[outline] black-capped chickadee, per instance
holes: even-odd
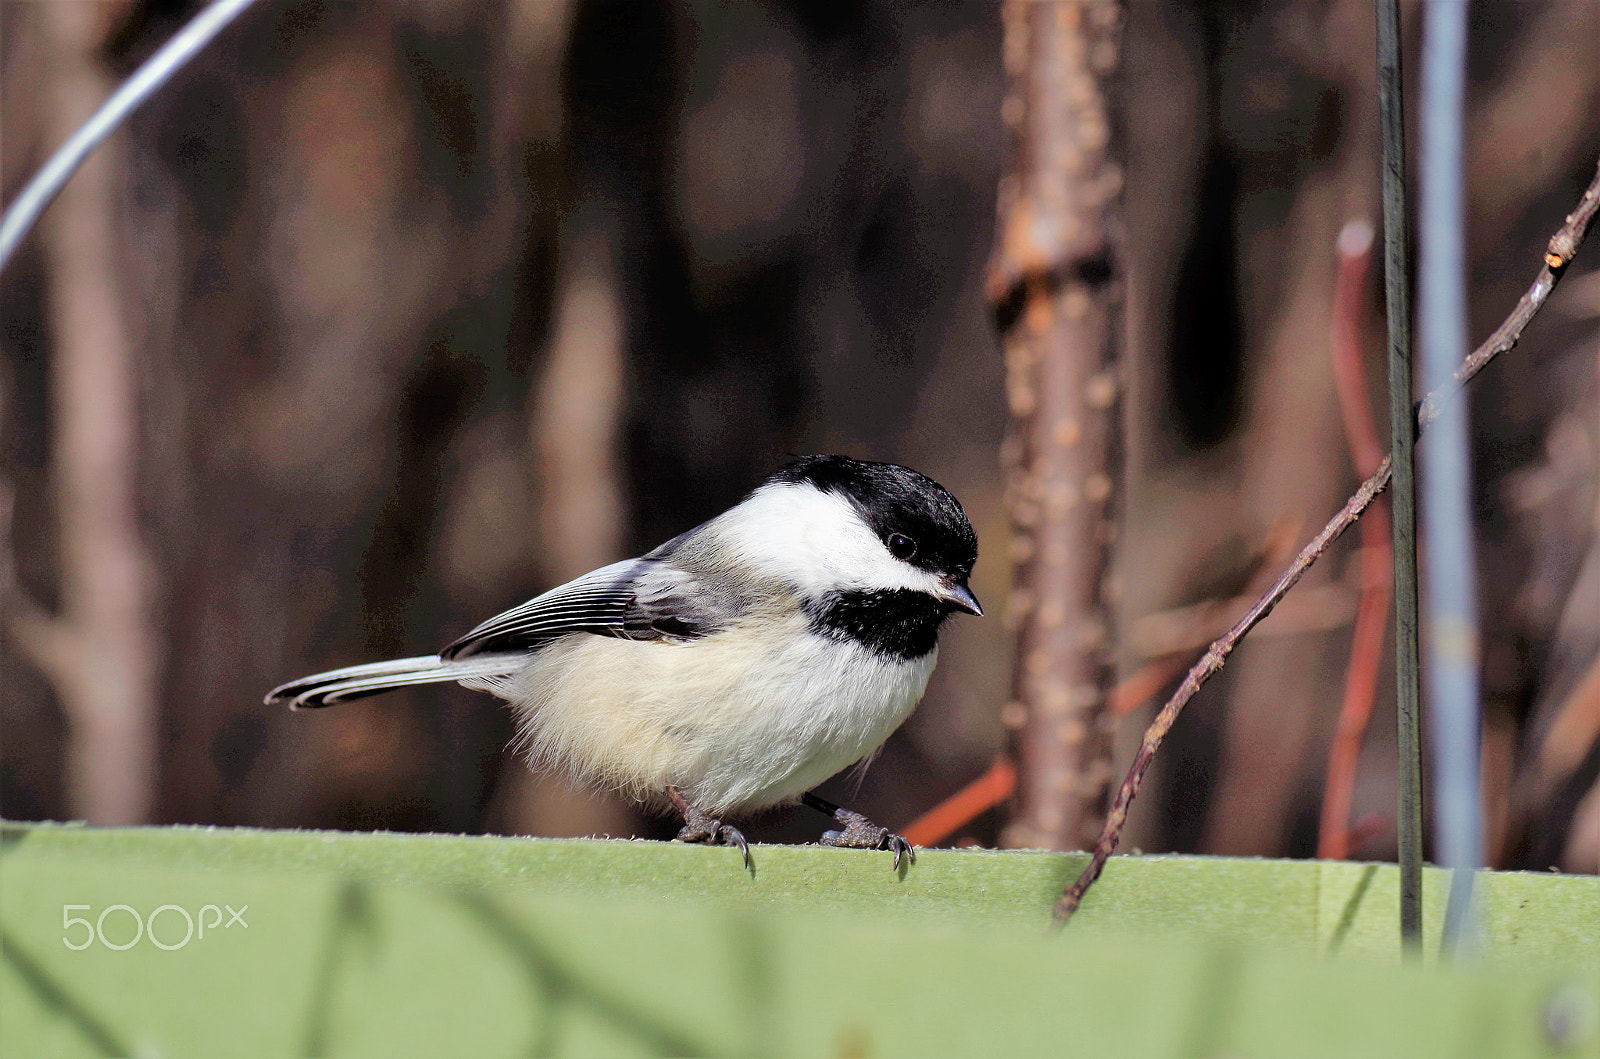
[[[937,482],[903,466],[819,454],[782,467],[733,508],[644,555],[598,569],[485,622],[435,655],[356,666],[311,676],[276,688],[265,699],[299,708],[320,707],[409,685],[453,681],[506,699],[519,713],[520,743],[534,768],[558,768],[575,779],[663,809],[669,802],[685,820],[679,840],[738,846],[749,865],[747,841],[720,817],[801,800],[844,825],[821,838],[826,845],[884,849],[915,856],[905,838],[810,793],[812,787],[877,750],[920,701],[935,663],[939,628],[953,611],[982,614],[967,582],[976,558],[976,537],[961,504]]]

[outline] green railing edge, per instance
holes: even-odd
[[[0,828],[0,924],[10,945],[0,975],[0,1053],[94,1054],[118,1047],[158,1054],[431,1054],[470,1039],[472,1053],[771,1054],[785,1042],[793,1054],[920,1054],[1001,1048],[1008,1054],[1092,1051],[1102,1054],[1345,1054],[1357,1047],[1397,1054],[1554,1054],[1564,994],[1580,1034],[1595,1009],[1596,883],[1594,878],[1492,874],[1483,880],[1490,920],[1515,933],[1511,966],[1408,968],[1394,954],[1394,866],[1180,857],[1119,857],[1063,938],[1047,938],[1042,928],[1053,893],[1082,859],[1045,853],[929,850],[901,877],[878,855],[811,847],[757,846],[756,877],[743,873],[731,851],[649,842],[177,828],[101,829],[51,824]],[[62,947],[62,903],[88,902],[86,917],[124,900],[147,915],[161,902],[194,907],[205,901],[249,903],[250,930],[219,931],[179,952]],[[161,926],[170,941],[182,925],[176,911]],[[1591,1033],[1579,1046],[1600,1056]],[[128,929],[118,912],[107,929]]]
[[[582,896],[605,894],[640,901],[909,915],[919,918],[1043,927],[1054,899],[1082,866],[1086,855],[1030,851],[928,849],[897,873],[886,854],[812,846],[755,845],[753,873],[743,871],[732,850],[632,839],[575,839],[175,826],[118,828],[0,821],[0,866],[32,857],[87,858],[102,870],[116,864],[199,871],[231,870],[320,875],[369,883]],[[1068,932],[1219,937],[1318,953],[1387,956],[1399,952],[1394,920],[1399,882],[1394,864],[1168,855],[1116,856]],[[1486,870],[1479,883],[1488,959],[1600,971],[1600,877]],[[1426,928],[1424,952],[1437,952],[1439,901]],[[1432,896],[1444,896],[1446,873],[1429,868],[1424,877]]]

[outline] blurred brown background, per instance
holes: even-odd
[[[676,827],[528,772],[508,753],[510,714],[463,689],[422,689],[301,715],[259,705],[268,687],[318,669],[434,650],[485,616],[599,564],[646,549],[731,504],[791,452],[832,451],[909,463],[951,487],[971,511],[983,553],[973,585],[992,617],[953,622],[928,699],[866,774],[824,792],[899,827],[986,769],[1003,744],[1013,645],[1002,616],[1010,575],[999,453],[1008,427],[1005,376],[984,285],[1007,146],[999,9],[987,2],[714,3],[709,0],[263,0],[135,117],[66,193],[0,280],[0,465],[7,623],[0,631],[0,808],[8,818],[666,836]],[[1378,211],[1373,16],[1365,2],[1131,0],[1114,88],[1123,179],[1125,480],[1114,576],[1119,671],[1203,647],[1210,627],[1185,607],[1240,596],[1324,521],[1355,485],[1329,358],[1337,233]],[[1590,245],[1518,349],[1474,385],[1491,847],[1496,865],[1600,870],[1600,271]],[[1136,811],[1126,848],[1310,855],[1357,592],[1353,541],[1341,543],[1184,714]],[[1592,175],[1600,140],[1600,8],[1593,0],[1474,3],[1469,174],[1474,337],[1495,326],[1536,271],[1544,242]],[[0,175],[6,201],[100,98],[196,9],[183,0],[0,5]],[[1393,856],[1393,679],[1385,670],[1355,789],[1363,857]],[[1375,408],[1384,407],[1380,284],[1367,281],[1360,322]],[[752,839],[814,840],[819,821],[798,811],[755,822]],[[952,837],[992,844],[1008,820],[1004,805]],[[1121,719],[1119,770],[1151,707]]]

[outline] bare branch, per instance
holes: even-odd
[[[1430,394],[1420,403],[1418,414],[1419,430],[1424,429],[1438,417],[1440,405],[1479,374],[1493,359],[1515,347],[1526,326],[1543,305],[1564,273],[1594,221],[1600,206],[1600,173],[1596,175],[1577,205],[1548,243],[1544,267],[1497,330],[1466,358],[1454,374],[1453,385]]]
[[[1102,871],[1116,846],[1129,809],[1156,752],[1177,717],[1203,684],[1221,668],[1240,639],[1262,620],[1337,538],[1355,522],[1389,483],[1391,466],[1387,456],[1376,473],[1368,478],[1344,506],[1302,550],[1274,584],[1226,634],[1215,642],[1194,666],[1147,729],[1128,774],[1119,789],[1088,864],[1056,903],[1052,918],[1057,927],[1065,924]],[[1577,206],[1550,241],[1544,266],[1504,323],[1461,363],[1452,385],[1428,395],[1418,410],[1419,432],[1437,417],[1439,405],[1477,375],[1491,360],[1515,347],[1526,325],[1541,308],[1567,268],[1600,209],[1600,169]]]

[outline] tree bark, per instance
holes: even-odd
[[[1010,87],[1003,114],[1014,135],[1014,164],[1000,194],[1001,235],[991,292],[1002,320],[1014,433],[1007,447],[1007,486],[1016,577],[1009,619],[1019,631],[1014,700],[1005,710],[1019,769],[1018,812],[1003,838],[1006,845],[1074,849],[1091,843],[1102,822],[1111,772],[1110,625],[1106,580],[1115,529],[1112,521],[1119,383],[1115,364],[1121,293],[1115,249],[1115,211],[1123,175],[1116,161],[1107,83],[1116,66],[1124,11],[1114,0],[1056,4],[1015,1],[1005,7],[1005,58]]]

